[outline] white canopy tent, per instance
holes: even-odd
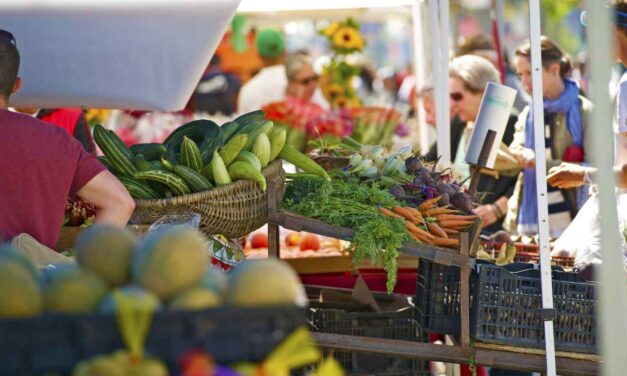
[[[22,90],[12,98],[11,105],[18,107],[79,107],[148,110],[179,110],[185,106],[238,6],[240,0],[187,0],[174,2],[166,0],[99,0],[5,0],[0,3],[0,26],[14,34],[22,57],[20,71],[24,83]]]

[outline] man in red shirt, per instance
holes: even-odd
[[[60,232],[67,197],[77,196],[99,207],[96,223],[108,223],[122,226],[126,224],[134,208],[134,202],[124,187],[93,155],[86,152],[81,144],[64,130],[26,115],[8,111],[9,97],[21,87],[21,79],[17,76],[20,58],[13,36],[8,31],[0,30],[0,155],[0,238],[0,242],[9,240],[20,233],[27,233],[43,244],[54,249]]]

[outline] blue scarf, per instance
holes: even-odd
[[[565,89],[557,100],[544,99],[543,103],[545,111],[549,113],[566,113],[567,128],[575,145],[583,148],[583,126],[580,112],[581,104],[579,97],[579,88],[576,82],[569,79],[565,79]],[[534,168],[525,168],[523,171],[523,184],[522,199],[520,207],[518,223],[525,228],[537,228],[538,215],[537,196],[536,176]],[[530,109],[525,126],[525,147],[533,150],[535,146],[534,136],[533,117],[531,107]],[[544,125],[541,130],[544,131]]]

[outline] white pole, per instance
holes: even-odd
[[[542,67],[540,44],[540,7],[539,0],[530,0],[530,34],[532,77],[532,106],[535,152],[538,217],[538,229],[540,252],[540,261],[542,296],[542,305],[544,310],[553,310],[552,280],[550,258],[547,190],[546,175],[545,129],[543,104]],[[547,375],[556,376],[553,320],[544,321]]]
[[[432,71],[434,90],[434,95],[436,115],[436,129],[437,135],[436,141],[438,153],[441,157],[440,162],[444,161],[445,155],[450,155],[450,150],[446,148],[446,139],[450,137],[450,126],[443,123],[443,113],[444,109],[442,103],[443,77],[441,65],[441,51],[440,46],[441,40],[439,22],[439,7],[438,0],[429,0],[429,4],[430,18],[429,27],[431,39],[432,65]]]
[[[611,127],[613,110],[608,95],[607,86],[610,78],[611,50],[613,45],[610,35],[610,15],[606,7],[600,6],[594,1],[586,1],[587,17],[587,31],[589,55],[595,58],[589,60],[591,71],[591,99],[596,104],[588,124],[593,125],[590,130],[592,141],[591,161],[598,170],[599,206],[603,263],[594,278],[601,283],[596,290],[600,302],[597,312],[601,353],[603,358],[602,371],[604,375],[624,375],[627,371],[627,348],[624,343],[627,338],[627,307],[622,255],[620,249],[615,193],[615,182],[611,167],[613,163],[611,153],[607,153],[608,145],[613,144]]]
[[[425,46],[423,32],[424,28],[423,19],[423,10],[424,0],[415,0],[412,7],[413,23],[413,37],[415,89],[417,95],[419,89],[426,83]],[[425,121],[425,114],[420,105],[421,101],[418,95],[415,96],[416,115],[419,133],[419,146],[423,155],[429,149],[430,143],[428,136],[428,126]]]
[[[449,78],[449,23],[449,0],[439,0],[440,29],[440,41],[441,79],[442,83],[441,96],[442,118],[441,119],[442,128],[446,130],[445,137],[438,138],[438,153],[442,156],[439,163],[443,166],[447,166],[451,164],[450,142],[450,101]]]

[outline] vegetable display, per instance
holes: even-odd
[[[261,170],[278,157],[296,165],[306,171],[328,178],[327,173],[306,155],[291,149],[285,150],[286,140],[286,132],[282,129],[273,130],[273,122],[266,120],[262,111],[255,111],[241,116],[233,121],[220,126],[210,120],[195,120],[181,126],[175,130],[164,140],[163,144],[155,143],[138,144],[127,147],[115,133],[99,125],[94,127],[94,139],[104,154],[100,159],[119,179],[135,199],[151,199],[166,198],[211,190],[216,186],[224,186],[241,179],[247,179],[256,182],[262,191],[266,191],[267,185]]]

